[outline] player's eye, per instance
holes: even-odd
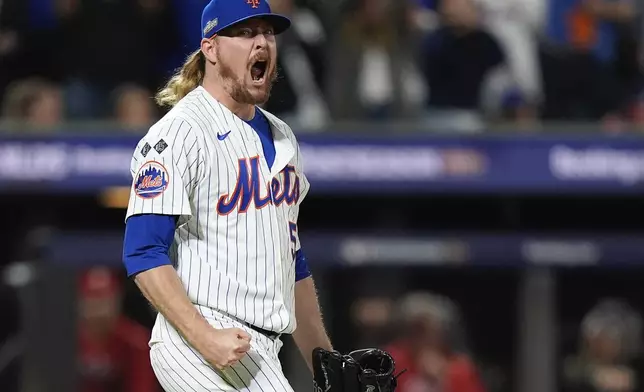
[[[239,30],[238,35],[244,37],[253,37],[254,35],[254,33],[252,29],[248,28],[243,28]]]
[[[264,35],[272,36],[275,35],[274,29],[273,28],[269,28],[264,31]]]

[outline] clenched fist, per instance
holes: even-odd
[[[207,362],[217,369],[221,369],[234,364],[240,360],[250,349],[251,336],[243,330],[238,328],[229,328],[225,329],[212,329],[210,334],[202,339],[197,349]]]

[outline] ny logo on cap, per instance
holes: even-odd
[[[260,1],[261,0],[247,0],[247,4],[252,6],[252,8],[258,8]]]

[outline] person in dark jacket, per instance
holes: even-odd
[[[641,333],[642,323],[641,316],[626,303],[614,300],[603,300],[596,305],[585,317],[582,322],[579,352],[565,359],[563,373],[563,392],[639,392],[644,390],[644,386],[637,373],[641,342]]]

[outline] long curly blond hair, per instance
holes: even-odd
[[[162,107],[173,107],[183,98],[202,83],[205,72],[205,58],[200,48],[188,56],[182,67],[171,77],[167,83],[157,94],[155,98],[156,103]]]

